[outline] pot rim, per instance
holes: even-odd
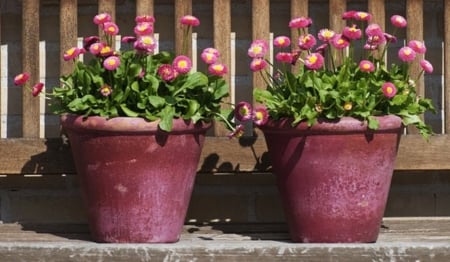
[[[143,133],[152,134],[160,132],[169,134],[186,133],[194,133],[205,132],[212,126],[211,122],[200,121],[194,124],[191,120],[186,120],[179,118],[173,119],[173,126],[170,132],[163,131],[158,126],[159,120],[153,121],[149,121],[143,118],[137,117],[117,117],[109,118],[98,116],[90,116],[86,117],[81,115],[69,114],[62,114],[60,117],[60,121],[64,129],[83,131],[112,132],[135,133]]]
[[[301,121],[297,126],[292,126],[293,118],[282,118],[278,120],[271,119],[264,125],[259,127],[263,132],[278,133],[291,132],[295,130],[297,131],[309,133],[348,133],[361,132],[365,133],[396,132],[394,133],[400,132],[403,128],[402,120],[399,116],[393,115],[386,115],[382,116],[374,116],[379,122],[379,128],[375,130],[368,128],[367,121],[363,121],[352,117],[344,117],[335,120],[319,119],[316,124],[309,126],[306,121]]]

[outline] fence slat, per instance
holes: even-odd
[[[116,0],[98,0],[98,13],[106,13],[110,14],[113,21],[116,21]],[[99,26],[99,36],[105,35],[104,34]],[[112,46],[114,49],[114,42],[113,40]]]
[[[369,0],[368,3],[368,11],[372,16],[371,23],[375,23],[381,26],[382,29],[385,30],[385,24],[386,20],[385,15],[386,15],[385,8],[385,4],[384,0]]]
[[[214,47],[220,50],[220,58],[221,62],[226,64],[230,69],[228,73],[225,77],[226,82],[229,84],[230,89],[230,93],[232,96],[231,87],[231,0],[214,0],[213,5],[213,13]],[[217,136],[225,136],[228,132],[226,128],[220,123],[216,122],[214,126],[214,134]],[[224,99],[224,107],[230,107],[226,104],[231,101],[230,97]]]
[[[445,134],[450,135],[450,1],[444,1],[444,12],[443,16],[444,24],[444,48],[443,52],[444,56],[444,66],[443,70],[444,82],[443,90],[444,89],[444,105],[445,112],[443,117],[445,117],[444,121],[445,123]]]
[[[346,1],[338,0],[330,0],[329,3],[330,28],[337,32],[342,32],[345,26],[345,22],[342,18],[342,14],[346,11]]]
[[[259,39],[263,39],[269,42],[270,34],[270,0],[252,0],[252,40]],[[258,72],[253,73],[253,77],[252,88],[265,88],[264,80]]]
[[[78,32],[77,28],[78,22],[77,16],[78,12],[78,6],[77,8],[78,0],[61,0],[60,5],[60,57],[63,57],[63,53],[70,48],[77,45],[77,40]],[[60,67],[60,73],[63,75],[69,74],[73,69],[73,63],[67,63],[61,62]]]
[[[24,85],[22,95],[22,136],[28,138],[38,138],[40,133],[39,131],[40,125],[39,99],[34,98],[29,90],[35,84],[39,82],[39,26],[40,22],[39,21],[40,1],[30,0],[24,0],[22,4],[22,71],[30,73],[30,79],[27,84]]]
[[[290,6],[291,10],[290,11],[291,19],[293,19],[299,17],[308,17],[309,15],[308,9],[309,7],[309,1],[307,0],[291,0]],[[298,48],[298,43],[297,39],[300,37],[299,32],[297,29],[293,28],[292,30],[291,28],[291,39],[295,40],[291,42],[291,46],[293,50],[299,49]],[[292,72],[297,72],[299,67],[300,63],[296,63],[296,65],[291,68]]]
[[[406,0],[406,18],[408,22],[406,39],[407,41],[414,40],[423,40],[424,31],[423,22],[423,0]],[[422,76],[416,83],[416,88],[418,96],[424,97],[425,93],[424,88],[424,80]],[[420,70],[420,65],[417,63],[411,63],[409,69],[410,75],[414,77],[419,75]],[[416,134],[419,132],[414,126],[408,127],[408,132],[412,134]],[[423,54],[417,54],[418,56],[423,57]]]
[[[192,31],[188,33],[185,44],[183,40],[185,36],[183,35],[184,29],[180,23],[181,18],[186,15],[192,15],[192,0],[176,0],[175,3],[175,32],[175,52],[177,55],[182,54],[192,58],[192,42],[187,40],[188,39],[192,39]],[[182,50],[185,48],[187,50]],[[183,44],[185,45],[183,48]]]
[[[137,0],[136,3],[136,15],[154,15],[154,0]]]

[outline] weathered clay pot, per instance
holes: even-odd
[[[331,243],[348,242],[376,242],[387,200],[402,127],[401,119],[395,116],[378,117],[380,125],[378,130],[368,130],[365,124],[355,119],[345,117],[337,122],[320,122],[308,128],[305,122],[293,128],[288,120],[271,121],[261,128],[265,137],[286,216],[292,240],[296,242],[327,242]]]
[[[117,242],[142,243],[175,242],[179,240],[191,195],[205,134],[210,124],[194,124],[181,120],[174,120],[173,129],[170,133],[159,130],[156,122],[148,122],[141,118],[121,117],[108,120],[102,117],[91,117],[84,119],[80,116],[62,115],[61,121],[63,128],[67,131],[86,208],[92,237],[97,242]]]

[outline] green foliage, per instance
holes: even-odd
[[[380,53],[363,50],[366,55],[354,60],[354,42],[351,42],[347,50],[337,50],[328,42],[324,57],[324,64],[318,69],[308,68],[303,59],[313,50],[301,51],[300,58],[291,63],[297,63],[296,71],[292,72],[289,67],[284,66],[282,70],[277,70],[272,76],[267,69],[260,72],[267,85],[265,89],[259,88],[254,88],[254,96],[256,101],[265,105],[271,119],[293,118],[293,126],[305,120],[309,125],[313,125],[320,119],[334,120],[347,116],[367,121],[369,129],[378,129],[378,121],[373,117],[392,114],[401,117],[404,125],[414,125],[426,139],[432,134],[431,127],[423,122],[421,115],[428,111],[435,112],[432,100],[418,96],[415,89],[415,82],[409,75],[410,62],[403,62],[399,65],[394,64],[388,67],[382,59],[376,58],[385,53],[390,43],[386,44],[382,50],[376,50]],[[388,96],[383,92],[382,87],[387,82],[394,84],[397,93],[393,96]],[[370,61],[374,67],[372,71],[361,69],[359,63],[362,59]],[[336,57],[342,57],[339,64]]]

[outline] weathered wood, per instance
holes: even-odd
[[[226,64],[229,69],[229,73],[224,76],[225,80],[229,85],[230,97],[228,97],[223,100],[224,104],[222,106],[225,108],[230,108],[229,104],[233,95],[231,87],[231,73],[230,69],[231,65],[231,0],[214,0],[213,5],[213,21],[214,47],[220,51],[220,61],[225,64]],[[217,122],[214,125],[214,134],[217,136],[226,136],[229,132],[221,123]]]
[[[174,17],[175,21],[174,22],[175,26],[174,30],[175,30],[174,36],[175,34],[175,53],[178,55],[185,55],[192,58],[192,42],[189,40],[192,39],[192,33],[193,29],[187,34],[185,34],[186,27],[180,24],[180,20],[183,16],[188,15],[192,15],[192,0],[176,0],[174,6],[175,4],[175,13]]]
[[[136,3],[136,15],[154,15],[154,0],[137,0]]]
[[[308,11],[309,5],[309,1],[307,0],[291,0],[290,4],[291,12],[291,19],[293,19],[299,17],[308,17],[309,15]],[[298,48],[298,43],[297,39],[298,39],[300,35],[298,30],[294,28],[292,29],[291,30],[291,39],[293,39],[293,41],[291,41],[291,46],[292,50],[297,50]],[[293,73],[297,72],[300,65],[300,63],[296,63],[291,69]]]
[[[63,53],[67,50],[73,47],[77,46],[77,41],[78,31],[77,29],[78,21],[77,17],[78,13],[78,0],[61,0],[60,3],[60,57],[63,57]],[[73,69],[73,63],[61,62],[60,67],[60,71],[61,75],[65,75],[70,73]]]
[[[270,0],[252,0],[252,40],[260,39],[265,40],[269,43],[270,29]],[[258,71],[253,74],[253,80],[252,84],[253,88],[265,88],[265,83],[262,77]]]
[[[329,1],[330,23],[330,28],[331,28],[336,32],[342,32],[345,26],[345,20],[342,19],[342,15],[346,10],[346,1],[336,0],[331,0]]]
[[[0,143],[0,154],[3,158],[0,162],[0,174],[70,174],[75,172],[69,147],[56,139],[2,139]],[[265,142],[262,138],[255,139],[251,138],[242,139],[238,141],[231,141],[225,137],[207,137],[198,168],[199,172],[207,173],[254,172],[270,172],[270,162]],[[450,137],[443,135],[432,137],[428,143],[419,135],[402,136],[395,170],[450,170],[449,156],[450,152]]]
[[[98,0],[98,13],[107,13],[111,15],[112,21],[116,21],[116,0]],[[99,36],[104,37],[106,37],[102,29],[99,26]],[[115,41],[112,41],[111,46],[112,44],[112,48],[115,48]],[[102,40],[105,41],[105,39]]]
[[[444,92],[444,98],[445,104],[444,108],[445,112],[444,118],[445,133],[450,134],[450,87],[450,35],[450,1],[444,1],[444,12],[443,16],[444,24],[444,44],[443,56],[444,64],[443,72],[444,84],[443,88]]]
[[[33,85],[39,82],[40,78],[39,69],[39,35],[40,25],[39,21],[40,1],[30,0],[24,0],[22,3],[22,66],[23,72],[28,72],[30,75],[30,80],[23,86],[22,95],[22,137],[31,137],[38,138],[40,133],[40,125],[39,116],[40,112],[39,103],[39,99],[34,98],[30,91]]]
[[[385,4],[384,0],[369,0],[368,3],[368,11],[372,16],[372,20],[369,22],[378,24],[384,31],[385,29],[385,23],[386,19]]]
[[[450,253],[450,249],[448,237],[450,233],[450,219],[443,217],[435,218],[385,218],[377,243],[361,244],[317,244],[311,243],[295,244],[290,241],[285,224],[235,224],[185,225],[180,242],[168,244],[141,244],[137,245],[117,244],[103,244],[92,242],[88,233],[87,227],[82,225],[66,225],[6,224],[0,225],[0,256],[7,261],[35,261],[37,257],[41,261],[101,261],[109,260],[120,261],[232,261],[337,261],[411,261],[446,261]]]

